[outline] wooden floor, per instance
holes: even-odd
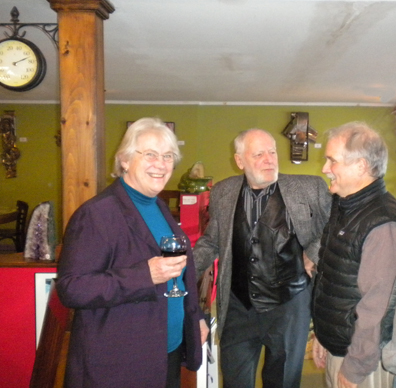
[[[300,388],[325,388],[324,373],[324,369],[319,370],[314,364],[312,359],[308,359],[304,361],[302,380]],[[262,388],[261,375],[261,370],[263,362],[263,353],[262,355],[260,365],[259,364],[256,380],[256,388]]]
[[[311,359],[308,359],[304,361],[302,380],[300,388],[325,388],[324,369],[320,370],[316,367]],[[256,381],[256,388],[262,388],[261,375],[261,371],[263,363],[263,353],[262,351],[261,359],[257,370]],[[222,388],[221,370],[219,370],[219,384],[218,388]]]
[[[321,370],[317,369],[312,360],[305,360],[304,364],[302,381],[301,384],[301,388],[325,388],[324,374],[324,370],[323,369]]]

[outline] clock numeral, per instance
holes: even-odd
[[[0,88],[4,87],[11,90],[19,91],[28,90],[40,84],[44,77],[46,68],[46,64],[41,52],[32,42],[17,39],[12,38],[0,40]]]

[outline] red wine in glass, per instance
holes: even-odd
[[[172,235],[168,236],[164,236],[161,238],[160,247],[163,257],[174,257],[178,256],[185,255],[187,250],[187,244],[186,237],[182,235]],[[173,288],[168,292],[164,294],[167,297],[172,297],[170,298],[178,297],[182,297],[188,294],[188,292],[180,290],[177,285],[177,278],[173,278]]]

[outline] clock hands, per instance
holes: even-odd
[[[17,64],[18,63],[25,60],[29,58],[29,57],[30,56],[26,57],[17,61],[12,63],[15,67]]]

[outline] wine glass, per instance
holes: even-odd
[[[185,255],[187,250],[187,241],[185,235],[170,235],[168,236],[164,236],[161,238],[160,247],[163,257],[173,257],[178,256]],[[168,292],[163,294],[167,297],[173,298],[176,297],[182,297],[188,294],[188,292],[180,290],[177,285],[177,278],[173,278],[173,288]]]

